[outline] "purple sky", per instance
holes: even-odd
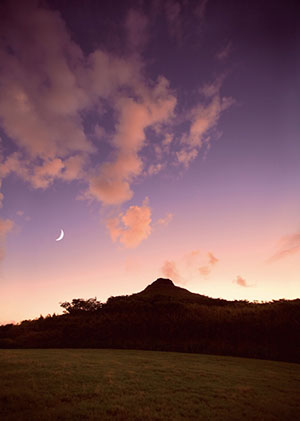
[[[125,2],[71,1],[10,1],[0,4],[0,183],[1,187],[0,246],[0,324],[60,311],[59,302],[78,297],[96,297],[104,302],[110,295],[129,294],[140,290],[159,276],[169,277],[177,284],[206,295],[231,299],[267,300],[300,297],[300,220],[299,61],[300,31],[297,25],[298,2],[185,1],[129,1]],[[61,228],[65,231],[65,239],[55,242]]]

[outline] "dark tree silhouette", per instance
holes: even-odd
[[[102,303],[95,298],[91,298],[86,300],[81,298],[77,299],[73,299],[71,303],[70,302],[66,302],[60,303],[60,306],[65,309],[64,313],[68,313],[73,314],[83,312],[91,312],[96,311],[102,308]]]
[[[206,353],[270,359],[277,360],[300,362],[300,299],[292,300],[283,300],[261,303],[250,303],[246,301],[230,301],[210,298],[199,294],[194,294],[182,288],[177,287],[169,280],[159,279],[150,285],[142,292],[128,296],[111,297],[103,304],[95,298],[86,300],[81,298],[62,303],[64,314],[41,317],[34,320],[26,320],[16,325],[0,326],[0,348],[56,348],[65,347],[84,348],[101,348],[142,349]]]

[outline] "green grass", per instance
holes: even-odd
[[[289,363],[240,358],[164,352],[124,350],[78,350],[72,349],[52,350],[0,350],[0,421],[27,420],[33,421],[54,420],[194,420],[300,420],[300,365]]]

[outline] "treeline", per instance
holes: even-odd
[[[69,303],[61,303],[66,314],[42,317],[15,325],[0,326],[0,348],[113,348],[176,351],[227,355],[300,362],[300,299],[275,301],[267,303],[250,303],[243,301],[232,301],[208,299],[204,300],[180,299],[163,295],[144,296],[140,293],[129,296],[111,297],[104,305],[95,299],[86,300],[76,299]]]

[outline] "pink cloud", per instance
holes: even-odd
[[[210,129],[215,126],[219,118],[222,108],[222,103],[219,95],[214,95],[212,98],[210,103],[206,106],[202,104],[194,108],[191,112],[191,117],[192,123],[190,129],[189,137],[185,139],[187,144],[193,146],[201,146],[203,141],[203,137],[206,132]]]
[[[128,210],[124,214],[120,214],[114,218],[110,218],[106,221],[106,225],[109,231],[112,241],[114,242],[118,240],[127,248],[132,248],[136,247],[151,234],[152,229],[151,226],[151,210],[146,199],[141,207],[137,206],[130,206]]]
[[[151,164],[148,169],[146,173],[151,176],[152,175],[158,174],[163,168],[163,164],[159,163],[157,164]]]
[[[0,47],[0,76],[1,80],[0,95],[0,117],[2,129],[18,148],[18,152],[0,158],[0,174],[1,180],[13,172],[36,188],[46,189],[57,179],[67,181],[78,180],[85,181],[87,188],[81,197],[98,200],[105,205],[119,205],[133,198],[133,184],[138,177],[154,175],[174,161],[188,167],[197,156],[210,129],[215,127],[221,114],[231,104],[228,99],[221,98],[219,91],[221,83],[216,82],[206,89],[211,94],[180,118],[191,125],[183,137],[178,150],[173,143],[176,112],[177,96],[166,78],[161,76],[155,81],[148,79],[144,70],[146,64],[138,53],[138,49],[147,41],[148,19],[138,11],[130,10],[125,22],[128,39],[127,54],[120,56],[103,51],[99,48],[87,55],[73,40],[60,14],[50,8],[40,7],[37,1],[24,2],[12,0],[1,3],[1,15],[0,36],[3,41]],[[148,236],[151,231],[151,216],[144,206],[131,208],[115,222],[110,222],[110,231],[126,246],[138,243]],[[96,126],[91,138],[87,135],[82,115],[93,109],[100,119],[106,111],[103,102],[112,110],[113,128],[109,135],[100,126]],[[165,11],[168,22],[173,24],[175,38],[180,33],[182,25],[181,12],[184,8],[184,4],[174,1],[167,1]],[[145,162],[145,147],[149,144],[146,133],[149,128],[154,130],[159,139],[154,147],[155,157],[151,162]],[[99,161],[91,158],[99,156],[99,146],[102,141],[108,142],[112,152]],[[130,216],[139,209],[143,209],[144,220],[138,229],[133,228],[134,224]],[[0,192],[0,207],[4,196]],[[201,2],[204,13],[205,2]]]
[[[83,168],[85,163],[87,159],[85,155],[83,155],[77,154],[79,155],[74,155],[70,157],[63,162],[64,166],[63,171],[60,175],[61,178],[67,180],[72,181],[70,180],[80,179],[84,178],[84,172]]]
[[[161,270],[163,274],[163,276],[172,280],[175,282],[180,284],[185,283],[183,279],[179,273],[175,263],[174,261],[166,260],[163,264],[161,268]]]
[[[185,264],[190,268],[197,268],[201,275],[206,276],[208,276],[212,270],[214,266],[220,260],[216,258],[212,252],[201,252],[201,250],[193,250],[185,255],[184,258]]]
[[[209,262],[212,266],[216,264],[219,260],[219,259],[214,256],[212,252],[208,252]]]
[[[0,237],[1,239],[5,238],[5,237],[12,229],[14,224],[12,220],[8,219],[0,219]]]
[[[89,152],[93,152],[93,146],[85,136],[79,112],[89,103],[85,91],[81,88],[77,75],[73,70],[82,58],[82,53],[80,49],[71,39],[62,20],[57,12],[37,7],[37,3],[29,1],[25,4],[17,1],[11,1],[4,4],[2,11],[4,18],[1,23],[1,33],[4,37],[6,43],[0,50],[0,61],[6,65],[1,66],[0,75],[1,79],[0,114],[3,127],[8,135],[13,139],[32,156],[49,157],[53,158],[58,154],[62,156],[73,150]],[[14,50],[14,54],[10,54],[10,50]],[[43,83],[46,79],[50,83]]]
[[[198,151],[195,147],[194,149],[182,148],[180,151],[176,152],[176,155],[179,162],[180,163],[182,164],[187,168],[193,160],[197,157],[198,153]]]
[[[39,188],[46,188],[52,182],[55,177],[59,177],[64,166],[62,160],[58,158],[54,158],[56,159],[48,160],[44,161],[42,165],[35,167],[33,173],[30,177],[30,181],[34,187]]]
[[[1,219],[0,217],[0,261],[4,258],[5,252],[5,240],[8,233],[13,229],[14,223],[12,220],[8,219]]]
[[[142,167],[142,162],[136,153],[132,151],[127,154],[120,151],[116,157],[115,161],[107,162],[101,165],[100,166],[89,179],[89,190],[87,191],[87,195],[93,197],[106,204],[114,205],[122,203],[129,200],[133,196],[133,192],[130,187],[130,182],[133,177],[140,174]]]
[[[211,271],[211,267],[209,266],[201,266],[200,268],[199,266],[199,271],[202,276],[207,276],[209,275]]]
[[[201,275],[207,277],[211,272],[214,266],[215,265],[216,265],[219,260],[219,259],[214,256],[212,252],[209,252],[207,253],[208,261],[205,265],[199,267],[199,271]]]
[[[96,103],[99,107],[99,98],[110,99],[116,96],[118,89],[122,86],[132,86],[138,83],[141,79],[141,64],[135,57],[125,58],[121,58],[103,51],[97,49],[86,58],[86,68],[80,68],[80,77],[81,83],[84,87],[92,103]]]
[[[240,276],[237,276],[236,280],[233,282],[242,287],[249,287],[252,285],[247,284],[246,280]]]
[[[173,276],[172,280],[173,279],[177,279],[178,282],[185,283],[185,280],[194,279],[199,279],[199,274],[202,277],[207,278],[212,271],[214,267],[218,260],[211,252],[204,252],[199,249],[197,249],[189,252],[182,256],[182,257],[175,260],[168,260],[164,262],[163,267],[165,271],[163,275],[167,276],[167,270],[169,271],[170,277]]]
[[[119,113],[119,120],[116,127],[116,132],[112,142],[116,150],[114,160],[102,164],[94,174],[90,177],[89,188],[87,194],[98,199],[107,204],[119,204],[131,198],[133,193],[130,187],[130,183],[133,178],[141,174],[143,168],[142,161],[138,154],[144,145],[146,138],[145,129],[150,126],[161,122],[166,121],[172,117],[176,101],[175,97],[169,92],[167,79],[160,77],[155,86],[151,90],[145,87],[137,86],[142,95],[142,102],[138,102],[131,98],[120,98],[116,104],[117,109]]]
[[[197,265],[198,262],[201,254],[201,251],[199,250],[192,250],[192,251],[184,255],[184,261],[187,266],[192,266]]]
[[[215,128],[222,112],[232,105],[233,101],[231,98],[221,98],[219,92],[222,80],[220,77],[213,84],[204,86],[200,91],[203,95],[210,99],[208,104],[200,103],[191,110],[188,115],[191,124],[188,132],[184,133],[181,139],[181,145],[176,154],[178,162],[182,164],[187,168],[193,160],[197,157],[199,152],[203,145],[207,146],[205,151],[209,151],[211,138],[208,134],[211,130]]]
[[[165,148],[169,147],[170,143],[171,144],[173,140],[173,135],[169,133],[167,133],[164,138],[162,142],[162,144]]]
[[[295,254],[300,252],[300,233],[296,233],[296,234],[289,235],[282,237],[279,243],[278,251],[268,260],[271,264],[271,262],[275,262],[284,258]]]
[[[23,165],[21,161],[21,157],[19,153],[15,152],[10,155],[4,160],[2,162],[0,165],[0,177],[3,179],[12,172],[15,172],[22,176],[23,176],[22,170],[21,168]]]
[[[162,225],[166,226],[171,222],[173,218],[173,214],[171,213],[169,213],[163,218],[158,219],[157,223],[158,225]]]

